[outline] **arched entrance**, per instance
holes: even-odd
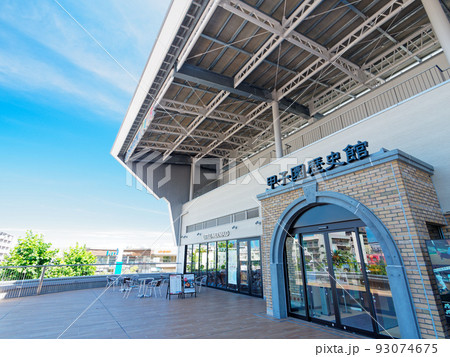
[[[272,288],[273,315],[281,318],[292,315],[346,329],[375,334],[407,338],[419,338],[419,332],[413,306],[402,262],[394,241],[385,227],[371,211],[361,204],[348,196],[331,192],[315,192],[311,195],[306,191],[307,195],[296,200],[287,207],[278,221],[272,237],[270,257]],[[378,267],[373,266],[372,270],[378,269],[378,278],[366,270],[369,264],[382,260]],[[366,254],[378,250],[378,255]]]

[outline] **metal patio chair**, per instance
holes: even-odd
[[[125,278],[124,281],[125,287],[123,291],[124,291],[124,295],[123,298],[126,299],[128,298],[131,292],[134,288],[139,288],[139,282],[138,280],[139,276],[134,276],[132,277],[127,279],[125,283]]]
[[[198,277],[195,279],[195,283],[196,289],[198,286],[197,292],[200,293],[201,291],[202,285],[206,285],[207,280],[207,276],[205,275]]]
[[[115,277],[107,276],[106,279],[107,279],[107,283],[106,287],[109,288],[112,286],[114,292],[117,285],[118,287],[119,285],[119,277]]]
[[[163,281],[162,279],[152,280],[149,284],[148,283],[144,296],[145,296],[151,297],[153,294],[154,293],[156,297],[157,295],[158,290],[161,298],[162,296],[162,286]],[[149,290],[149,294],[147,296],[147,289]]]

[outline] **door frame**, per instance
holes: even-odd
[[[376,338],[387,338],[379,333],[376,314],[373,304],[373,299],[369,284],[365,262],[362,258],[360,262],[361,271],[364,281],[365,292],[369,299],[368,304],[369,313],[371,318],[372,331],[366,330],[351,326],[345,325],[342,322],[338,299],[336,283],[335,271],[332,260],[331,247],[329,233],[346,231],[352,231],[356,236],[357,247],[360,257],[363,257],[362,248],[359,236],[359,227],[364,226],[364,222],[360,220],[355,220],[351,221],[333,223],[326,226],[320,225],[291,229],[289,235],[298,241],[300,252],[302,272],[303,277],[302,282],[303,293],[305,297],[305,301],[306,317],[290,312],[288,275],[287,269],[285,269],[287,307],[289,316],[297,317],[309,321],[338,328],[347,331],[354,332]],[[327,265],[329,276],[330,288],[333,301],[333,307],[335,318],[335,322],[325,320],[318,318],[312,317],[310,311],[309,296],[307,291],[308,287],[308,279],[306,274],[306,270],[304,257],[305,255],[302,238],[304,234],[323,234],[327,261]],[[285,249],[284,258],[284,266],[287,267],[287,256]]]
[[[283,255],[285,238],[292,225],[299,216],[310,208],[320,204],[334,204],[353,213],[357,217],[371,230],[376,237],[385,255],[387,271],[394,305],[398,320],[401,337],[415,339],[420,338],[420,331],[403,261],[393,237],[378,217],[362,203],[353,198],[337,192],[325,191],[318,191],[317,182],[301,185],[306,194],[292,201],[285,209],[278,219],[274,227],[270,244],[270,266],[272,303],[267,308],[267,313],[277,318],[284,318],[288,316],[287,310]]]

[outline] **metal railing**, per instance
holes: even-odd
[[[441,70],[438,66],[434,66],[394,86],[334,117],[332,113],[327,116],[332,118],[330,120],[321,119],[324,123],[315,127],[314,129],[305,131],[302,135],[295,134],[285,139],[285,144],[289,149],[285,150],[284,155],[286,155],[311,144],[333,133],[343,129],[364,119],[372,115],[394,106],[407,99],[447,81],[450,79],[450,69],[445,70]],[[194,192],[194,198],[198,197],[233,180],[249,173],[250,169],[245,163],[241,163],[236,166],[221,174],[219,178]],[[258,157],[267,159],[261,165],[266,165],[275,159],[272,146],[261,152]],[[256,163],[250,168],[253,170],[259,168]]]
[[[0,266],[0,299],[9,298],[13,298],[82,289],[105,287],[107,284],[107,277],[119,278],[125,276],[133,276],[146,277],[166,275],[177,271],[178,263],[173,262],[171,263],[149,263],[97,264],[48,265],[18,266]]]

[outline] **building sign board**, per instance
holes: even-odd
[[[312,177],[315,175],[328,172],[338,167],[347,165],[355,161],[361,160],[366,158],[370,155],[367,148],[369,146],[367,141],[359,141],[354,145],[347,145],[342,151],[345,153],[346,157],[345,161],[340,161],[343,160],[340,152],[332,152],[326,156],[326,160],[324,161],[323,157],[318,157],[308,162],[307,165],[301,164],[291,168],[290,173],[286,171],[279,173],[281,177],[274,175],[267,178],[267,184],[271,189],[275,189],[277,185],[284,186],[289,182],[296,182],[308,177]]]
[[[428,252],[430,257],[433,270],[435,276],[442,302],[448,324],[450,324],[450,239],[440,239],[438,240],[432,240],[426,241]]]
[[[213,233],[205,234],[204,233],[203,238],[204,240],[215,239],[229,237],[230,235],[230,231],[224,231],[222,232]]]

